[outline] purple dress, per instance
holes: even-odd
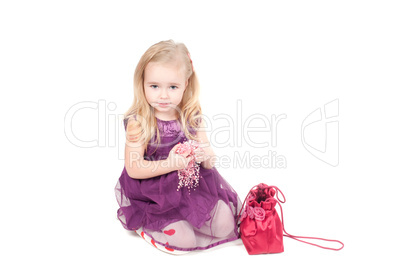
[[[169,246],[161,237],[162,229],[175,222],[182,221],[188,222],[194,230],[196,241],[194,246],[182,248],[175,246],[170,247],[181,250],[206,249],[239,238],[238,228],[236,224],[237,216],[241,207],[241,202],[237,194],[219,173],[215,167],[208,169],[200,167],[200,173],[199,185],[193,189],[183,187],[178,190],[178,173],[175,171],[147,179],[132,179],[124,168],[115,189],[116,196],[120,207],[117,212],[117,216],[126,230],[136,230],[142,227],[143,231],[157,242],[164,245]],[[157,119],[161,142],[158,147],[153,142],[154,138],[149,142],[147,151],[144,155],[144,159],[151,161],[162,160],[167,158],[170,151],[176,144],[187,140],[178,120],[165,121]],[[198,231],[208,225],[212,227],[212,222],[218,201],[226,203],[226,210],[230,210],[231,230],[227,236],[214,236],[212,230],[210,235]],[[128,122],[125,120],[125,128]]]

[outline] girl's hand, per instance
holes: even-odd
[[[170,151],[167,159],[169,166],[171,166],[176,170],[178,170],[186,168],[189,162],[190,162],[192,158],[193,157],[189,156],[190,152],[186,152],[182,154],[177,154],[176,151],[178,147],[181,144],[176,144]]]
[[[195,162],[200,163],[204,161],[209,159],[210,157],[210,156],[206,154],[203,148],[200,147],[198,148],[194,151],[195,153]]]

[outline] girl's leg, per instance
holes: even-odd
[[[173,223],[167,226],[160,232],[152,233],[154,239],[158,241],[175,247],[182,248],[194,248],[196,245],[196,239],[195,234],[193,228],[189,222],[182,220]]]
[[[211,236],[222,238],[228,236],[234,232],[235,223],[234,216],[230,208],[226,203],[221,200],[219,200],[214,208],[211,213],[211,219],[204,224],[198,231],[204,234]]]

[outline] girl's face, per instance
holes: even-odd
[[[160,119],[165,120],[176,119],[177,117],[177,113],[181,110],[177,107],[180,103],[184,92],[189,82],[185,79],[184,72],[179,66],[179,64],[163,64],[155,62],[150,62],[146,67],[144,73],[144,87],[146,99],[151,106],[155,108],[155,115]]]

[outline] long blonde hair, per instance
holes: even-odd
[[[127,127],[127,137],[128,141],[137,141],[141,140],[145,145],[147,151],[147,146],[153,136],[156,135],[158,147],[160,143],[160,136],[156,118],[153,109],[148,103],[145,96],[144,87],[144,71],[149,62],[167,63],[177,60],[182,63],[182,66],[188,85],[183,95],[181,103],[178,105],[179,111],[179,120],[185,135],[189,139],[197,140],[188,128],[197,129],[200,125],[202,113],[201,107],[199,101],[199,84],[197,76],[193,69],[192,62],[187,47],[182,43],[177,43],[172,40],[162,41],[151,46],[143,55],[140,59],[135,70],[134,77],[134,100],[132,106],[124,113],[124,122]]]

